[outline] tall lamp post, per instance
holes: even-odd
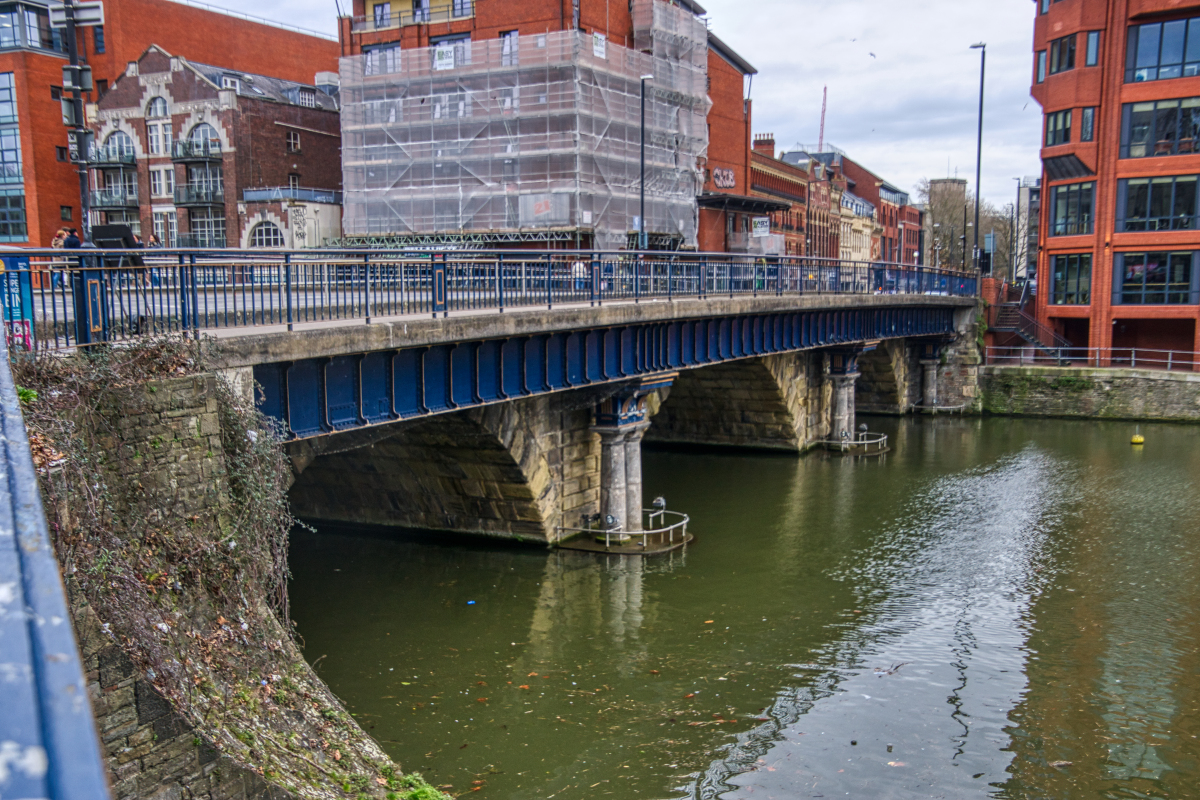
[[[640,144],[640,197],[639,220],[639,237],[638,242],[639,250],[648,250],[645,214],[645,189],[646,167],[646,82],[655,78],[651,75],[641,75],[641,121]]]
[[[984,102],[984,82],[986,55],[986,43],[981,42],[971,45],[971,49],[979,49],[981,53],[981,64],[977,143],[976,198],[973,243],[973,256],[975,268],[979,269],[979,244],[978,240],[979,232],[980,202],[981,162],[982,140],[982,133]]]

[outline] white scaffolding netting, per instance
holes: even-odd
[[[340,59],[344,178],[344,231],[347,236],[403,236],[411,234],[576,231],[605,249],[625,246],[639,216],[641,105],[641,76],[649,75],[646,106],[646,231],[695,247],[697,231],[696,197],[702,184],[697,161],[707,153],[707,29],[703,20],[683,9],[658,0],[634,0],[637,51],[574,30],[405,50],[396,48]]]

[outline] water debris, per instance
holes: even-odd
[[[1062,768],[1066,767],[1073,766],[1073,762],[1069,761],[1053,761],[1049,762],[1049,766],[1056,768]]]
[[[878,677],[882,677],[886,675],[894,675],[899,671],[901,667],[909,664],[912,662],[900,662],[902,663],[895,664],[889,668],[874,668],[874,674]]]

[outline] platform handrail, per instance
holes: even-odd
[[[15,303],[8,318],[25,321],[37,349],[54,350],[125,340],[150,333],[207,331],[334,322],[361,322],[412,315],[448,316],[453,313],[503,313],[508,309],[600,306],[606,303],[674,302],[718,298],[770,298],[816,295],[909,295],[975,297],[978,282],[975,274],[884,262],[859,262],[789,256],[776,257],[649,251],[389,250],[343,249],[304,250],[162,249],[13,249],[3,253],[8,269],[6,290]]]
[[[0,339],[0,464],[5,474],[0,483],[0,658],[0,742],[5,750],[6,768],[0,771],[0,797],[47,798],[51,800],[109,800],[107,779],[86,683],[56,557],[44,513],[36,471],[10,368],[7,343]]]
[[[866,452],[870,452],[873,447],[877,453],[887,449],[889,438],[887,434],[867,432],[861,432],[855,436],[842,439],[820,440],[811,443],[814,445],[840,448],[843,452],[860,447]]]
[[[655,524],[654,519],[659,520],[660,527],[639,531],[625,531],[623,524],[603,529],[584,527],[558,527],[559,534],[570,534],[566,538],[582,535],[603,536],[606,549],[612,548],[614,542],[619,545],[628,545],[628,539],[640,539],[639,545],[644,548],[648,547],[648,538],[659,536],[666,537],[669,544],[673,544],[677,541],[684,542],[687,537],[687,526],[690,522],[690,515],[657,508],[643,509],[643,514],[648,516],[651,526]],[[678,520],[670,524],[664,524],[668,517]]]
[[[1156,370],[1161,371],[1195,371],[1200,368],[1200,352],[1126,347],[1091,348],[1080,347],[1045,348],[1034,345],[1022,347],[988,347],[985,352],[985,366],[1045,366]]]

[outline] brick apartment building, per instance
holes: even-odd
[[[321,86],[195,63],[152,45],[112,86],[92,111],[96,144],[88,155],[94,223],[127,224],[146,240],[153,231],[165,246],[209,248],[238,247],[307,247],[340,235],[340,129],[334,73],[325,73]]]
[[[799,165],[790,164],[776,157],[776,141],[773,133],[754,135],[750,186],[752,195],[756,197],[781,201],[787,204],[787,208],[770,214],[771,234],[779,239],[774,243],[778,252],[785,255],[804,255],[806,251],[806,231],[809,179],[809,164]]]
[[[0,10],[0,159],[4,166],[0,197],[0,242],[47,246],[55,230],[66,222],[79,226],[80,200],[77,166],[70,161],[67,132],[60,117],[61,67],[66,63],[65,44],[59,31],[50,28],[45,0],[24,0]],[[88,100],[94,103],[125,71],[127,62],[137,59],[152,43],[206,63],[298,81],[312,81],[316,71],[335,70],[338,48],[334,41],[276,25],[165,0],[105,0],[105,26],[80,29],[80,58],[92,67],[96,90]]]
[[[750,214],[783,209],[787,204],[749,198],[751,108],[744,87],[753,67],[707,30],[702,6],[692,1],[634,0],[630,3],[496,0],[422,0],[402,2],[355,0],[352,15],[341,18],[345,216],[346,235],[359,240],[411,243],[470,241],[485,244],[546,242],[547,246],[622,248],[635,244],[639,210],[640,75],[654,75],[647,85],[646,227],[651,246],[726,249],[729,235],[749,230]]]
[[[1200,231],[1197,226],[1200,144],[1200,5],[1172,0],[1039,0],[1035,5],[1032,94],[1044,110],[1037,308],[1038,319],[1078,347],[1200,351]]]

